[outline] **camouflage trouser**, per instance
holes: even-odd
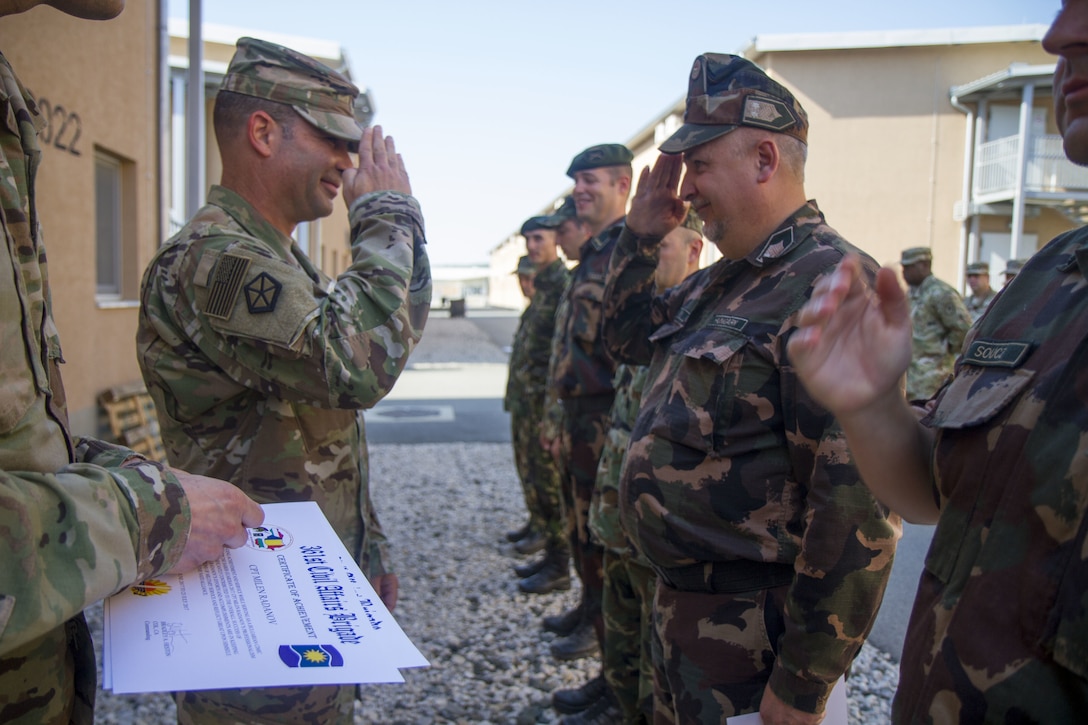
[[[530,518],[529,525],[532,530],[541,530],[542,524],[531,476],[529,458],[533,441],[532,430],[535,426],[535,422],[532,418],[527,399],[523,397],[509,403],[512,447],[516,471],[521,485],[526,507]]]
[[[678,591],[658,581],[655,592],[653,634],[654,692],[654,725],[724,722],[725,718],[758,710],[775,661],[777,643],[785,628],[784,607],[789,584],[761,590],[726,594]]]
[[[521,481],[532,528],[545,534],[551,547],[565,547],[566,531],[560,492],[560,477],[558,465],[549,453],[542,448],[539,442],[539,424],[543,418],[544,396],[540,394],[524,398],[511,408],[512,439],[515,459]]]
[[[324,686],[240,689],[175,693],[179,724],[184,725],[270,725],[275,724],[322,725],[329,724],[352,725],[356,685],[326,685]]]
[[[595,486],[598,464],[610,424],[611,396],[595,396],[591,398],[572,398],[563,400],[565,426],[561,438],[562,495],[566,514],[566,525],[575,568],[583,584],[583,600],[586,614],[594,624],[602,650],[604,639],[604,626],[601,614],[601,600],[603,593],[603,549],[592,536],[588,525],[589,509]]]
[[[605,630],[605,643],[602,656],[602,667],[604,676],[621,705],[625,723],[632,724],[649,723],[652,715],[653,675],[651,643],[653,599],[657,576],[651,568],[639,563],[635,557],[606,549],[604,555],[604,568],[605,582],[602,607]]]
[[[47,723],[86,725],[93,723],[97,673],[93,646],[84,618],[81,614],[39,638],[5,653],[0,660],[0,724],[36,725]]]

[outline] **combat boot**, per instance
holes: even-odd
[[[591,622],[583,617],[573,632],[566,636],[558,639],[551,643],[550,650],[553,656],[559,660],[575,660],[594,655],[600,652],[596,632]]]
[[[581,621],[583,615],[584,607],[584,603],[580,603],[576,607],[572,609],[557,615],[549,615],[542,618],[542,628],[546,631],[552,632],[562,637],[569,635],[578,625]]]
[[[508,531],[505,534],[506,540],[512,543],[515,543],[525,538],[531,532],[531,521],[527,521],[520,529]]]
[[[518,554],[527,556],[537,553],[544,549],[546,544],[546,538],[543,533],[535,531],[531,531],[526,536],[515,543],[514,548]]]
[[[554,709],[561,713],[568,714],[578,713],[586,710],[598,701],[605,693],[608,687],[603,675],[599,674],[579,687],[570,689],[557,690],[552,695],[552,702]]]
[[[546,554],[543,567],[538,571],[530,576],[518,582],[518,589],[525,593],[542,594],[554,591],[562,591],[569,590],[571,586],[569,555],[565,548],[557,548],[550,551]]]
[[[547,553],[539,559],[522,564],[515,565],[514,570],[518,578],[526,578],[535,574],[544,568],[547,562]]]
[[[624,719],[622,711],[611,690],[606,687],[604,694],[587,709],[582,712],[564,717],[560,721],[560,725],[622,725]]]

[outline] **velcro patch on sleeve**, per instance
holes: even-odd
[[[226,320],[230,318],[239,293],[245,280],[245,276],[251,262],[248,258],[231,254],[222,254],[219,259],[212,274],[212,278],[208,287],[208,294],[203,310],[206,315],[222,320]]]

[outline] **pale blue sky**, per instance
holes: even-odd
[[[346,49],[357,82],[370,88],[377,107],[376,121],[396,139],[424,212],[433,263],[486,263],[489,252],[543,204],[569,186],[564,172],[572,156],[593,143],[625,142],[685,94],[690,63],[700,52],[738,52],[759,34],[884,30],[1050,23],[1060,0],[917,0],[908,4],[868,0],[787,0],[741,3],[730,0],[614,1],[564,0],[542,3],[513,0],[402,0],[379,2],[353,0],[203,0],[204,22],[337,41]],[[188,19],[187,0],[170,0],[170,16]]]

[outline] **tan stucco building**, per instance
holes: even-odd
[[[741,53],[759,64],[795,93],[810,116],[806,189],[836,229],[883,264],[897,264],[901,249],[919,245],[934,249],[934,274],[963,290],[965,265],[973,260],[990,262],[992,284],[1000,286],[1006,259],[1028,256],[1058,233],[1083,223],[1081,214],[1088,206],[1088,172],[1065,159],[1053,117],[1051,80],[1055,59],[1040,47],[1046,25],[1027,25],[937,30],[774,35],[760,35]],[[657,147],[682,123],[683,97],[668,112],[650,122],[626,142],[635,154],[635,174],[657,158]],[[524,249],[524,242],[514,233],[492,251],[493,275],[509,269]],[[678,90],[683,90],[684,78],[677,78]]]
[[[163,17],[164,2],[130,2],[118,18],[103,23],[78,20],[46,6],[0,20],[0,48],[37,101],[49,123],[41,136],[43,159],[36,185],[48,256],[54,309],[66,364],[62,367],[74,431],[103,433],[97,396],[108,389],[140,382],[135,347],[140,276],[158,246],[184,219],[184,95],[187,26]],[[220,164],[210,120],[211,101],[242,30],[204,26],[207,139],[205,189],[219,178]],[[299,228],[300,242],[324,270],[336,272],[347,264],[348,223],[342,200],[332,217]],[[349,63],[338,45],[324,41],[263,34],[259,37],[296,48],[350,74]]]

